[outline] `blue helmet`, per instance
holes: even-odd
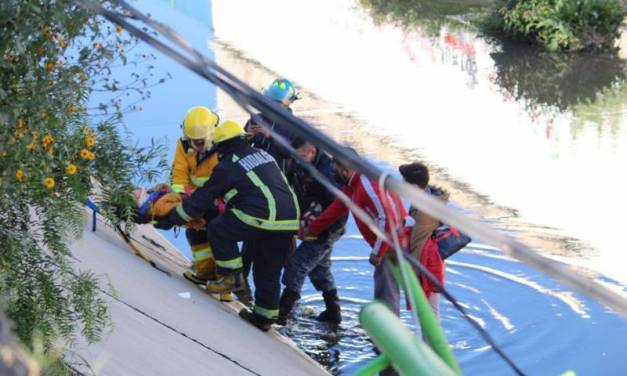
[[[289,80],[285,79],[275,79],[263,92],[264,95],[287,106],[299,98],[293,85]]]

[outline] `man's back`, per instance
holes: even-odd
[[[221,160],[214,172],[214,176],[228,181],[229,189],[223,197],[227,205],[244,211],[248,214],[259,218],[290,219],[295,216],[297,202],[282,173],[277,166],[273,157],[268,153],[245,144],[241,144],[238,148],[227,151],[220,156]]]

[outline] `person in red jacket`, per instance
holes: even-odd
[[[377,183],[336,159],[336,169],[338,176],[344,180],[345,186],[342,191],[358,206],[366,211],[381,230],[388,234],[395,230],[400,237],[404,238],[403,221],[407,213],[398,196],[393,192],[381,191]],[[375,267],[374,278],[374,298],[385,302],[392,311],[398,316],[400,315],[400,291],[391,271],[383,260],[387,253],[391,250],[391,246],[374,234],[366,224],[362,222],[359,218],[355,217],[356,224],[364,239],[372,248],[369,261]],[[318,235],[348,214],[349,208],[337,197],[319,216],[306,225],[302,232],[302,236]],[[352,154],[358,156],[356,152],[350,148]]]

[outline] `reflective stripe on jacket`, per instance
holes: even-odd
[[[399,227],[407,213],[398,196],[393,192],[388,192],[384,195],[379,189],[378,183],[355,171],[346,187],[342,190],[351,200],[355,204],[366,211],[381,230],[389,235],[395,228],[400,238],[405,238],[403,229]],[[314,235],[318,235],[342,218],[349,210],[340,199],[336,198],[330,206],[313,221],[309,223],[309,230]],[[372,248],[372,253],[378,256],[382,256],[391,249],[388,244],[376,236],[365,223],[355,216],[356,224],[363,237]]]
[[[210,208],[217,197],[223,197],[227,207],[239,220],[250,226],[269,231],[283,231],[294,232],[298,231],[299,213],[298,201],[295,194],[289,186],[285,177],[276,164],[275,160],[266,152],[250,146],[242,139],[241,142],[234,142],[230,148],[221,152],[219,164],[213,169],[211,177],[208,182],[199,188],[174,211],[170,213],[170,219],[177,224],[182,223],[191,218],[196,218],[201,216]]]
[[[218,157],[216,152],[210,150],[199,155],[199,153],[191,147],[186,140],[178,139],[174,159],[172,165],[172,189],[176,192],[180,193],[184,192],[186,188],[192,190],[202,186],[210,177],[214,168],[218,162]]]

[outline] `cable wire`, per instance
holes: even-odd
[[[514,362],[496,343],[491,336],[478,322],[468,315],[459,302],[447,290],[431,272],[420,263],[407,251],[402,249],[398,238],[397,231],[391,231],[393,238],[381,230],[373,220],[371,216],[358,206],[342,191],[336,187],[321,173],[316,169],[314,165],[302,158],[282,135],[271,131],[273,140],[289,153],[293,159],[315,179],[342,201],[355,217],[367,225],[369,229],[385,242],[392,246],[398,260],[405,258],[421,272],[444,296],[480,334],[489,346],[519,375],[525,375]],[[411,311],[416,327],[417,336],[421,337],[419,320],[417,316],[416,303],[412,294],[407,294],[412,308]],[[404,268],[400,268],[403,282],[406,286],[406,291],[410,291],[408,284],[409,279]],[[270,130],[272,128],[259,116],[255,121],[266,124],[260,124]],[[245,103],[242,107],[250,116],[256,116]],[[388,174],[384,173],[379,181],[380,187]],[[401,219],[399,213],[395,213],[396,218]],[[388,202],[391,207],[395,206]]]
[[[153,27],[169,40],[192,55],[193,59],[186,56],[134,26],[121,15],[106,9],[101,5],[91,0],[73,0],[78,4],[94,11],[125,28],[129,32],[218,86],[223,90],[231,93],[236,101],[245,103],[261,111],[273,121],[291,124],[295,133],[311,142],[343,162],[355,168],[370,178],[376,180],[382,174],[379,169],[363,159],[354,157],[342,146],[323,133],[271,101],[190,46],[184,39],[168,27],[149,18],[121,0],[113,2],[124,7],[133,17]],[[622,295],[614,291],[586,276],[578,274],[576,270],[567,264],[542,256],[520,242],[481,223],[472,220],[456,212],[437,200],[432,199],[429,195],[394,177],[385,179],[385,187],[408,199],[413,205],[426,213],[454,226],[477,239],[481,239],[485,243],[500,249],[506,254],[527,264],[572,288],[591,297],[627,318],[627,299]]]
[[[106,9],[102,5],[91,0],[73,0],[76,4],[93,11],[124,28],[130,33],[211,82],[232,96],[234,100],[250,113],[250,107],[256,108],[273,121],[292,124],[295,133],[372,179],[377,180],[383,175],[378,168],[363,159],[354,157],[342,146],[323,133],[269,100],[233,75],[196,50],[183,38],[168,26],[151,19],[122,0],[112,1],[129,12],[130,17]],[[593,298],[627,318],[627,299],[588,277],[579,275],[568,265],[540,255],[524,244],[481,223],[469,219],[397,178],[385,177],[381,180],[385,187],[410,200],[413,205],[426,213],[452,225],[515,258],[558,280],[568,286]],[[382,232],[364,211],[352,204],[349,198],[331,184],[326,185],[320,181],[324,186],[339,197],[346,206],[378,236],[395,247],[395,241]],[[150,26],[178,47],[189,53],[191,57],[187,56],[141,30],[125,19],[128,18],[138,20]],[[436,287],[441,288],[444,296],[450,300],[451,296],[428,271],[418,262],[416,266]],[[288,150],[294,151],[287,142],[277,135],[272,135]],[[317,169],[309,171],[316,178]],[[476,322],[472,325],[482,329]]]

